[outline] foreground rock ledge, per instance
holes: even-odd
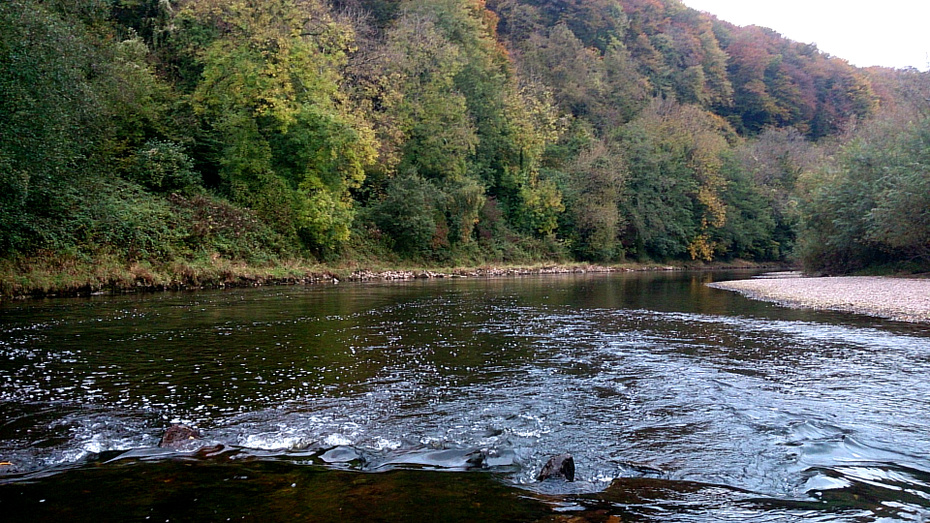
[[[757,279],[721,282],[709,284],[713,288],[738,292],[750,298],[772,302],[791,307],[841,311],[910,322],[930,322],[930,279],[886,277],[829,277],[825,278],[793,278]]]

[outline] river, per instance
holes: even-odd
[[[748,272],[651,272],[279,287],[128,296],[38,300],[0,304],[0,519],[7,521],[813,521],[930,521],[930,327],[845,314],[786,309],[704,286],[708,282],[750,277]],[[548,457],[567,452],[575,457],[576,481],[535,480]],[[158,449],[159,438],[172,422],[195,426],[204,437],[180,450]]]

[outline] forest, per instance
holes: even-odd
[[[548,260],[606,263],[682,260],[798,263],[813,274],[930,270],[930,77],[919,70],[862,69],[763,27],[738,27],[670,0],[80,0],[6,0],[0,4],[0,270],[14,274],[40,263],[130,266],[140,281],[157,271],[179,272],[220,262],[262,266],[297,259],[333,264],[501,264]]]

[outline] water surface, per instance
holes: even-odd
[[[736,520],[923,521],[930,517],[930,431],[927,427],[930,360],[930,332],[926,327],[849,315],[786,309],[704,286],[706,282],[747,277],[747,273],[625,273],[268,288],[86,299],[34,301],[0,305],[0,462],[0,511],[21,520],[98,519],[103,514],[173,519],[375,519],[399,521],[433,518],[427,506],[446,506],[442,520],[537,521],[568,518],[681,521]],[[205,438],[180,453],[156,448],[162,432],[173,421],[198,426]],[[575,456],[576,482],[535,481],[546,458],[565,451]]]

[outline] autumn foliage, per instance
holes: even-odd
[[[913,71],[863,70],[763,27],[738,27],[668,0],[96,0],[10,0],[0,4],[0,248],[3,257],[56,250],[91,257],[104,252],[130,260],[221,255],[239,259],[266,259],[285,254],[325,259],[356,256],[363,249],[426,262],[469,260],[508,261],[549,257],[604,261],[631,259],[791,259],[800,230],[803,246],[831,244],[807,239],[859,231],[868,251],[880,259],[927,257],[924,230],[898,228],[902,208],[916,204],[905,188],[922,188],[926,181],[900,164],[904,156],[922,162],[923,119],[896,125],[902,136],[877,123],[920,113],[906,94],[923,76]],[[247,248],[238,248],[226,219],[249,224]],[[881,177],[857,163],[865,155],[895,174]],[[900,155],[886,156],[868,137],[892,141]],[[871,187],[870,204],[849,188],[863,181]],[[846,220],[844,212],[858,205],[867,216]]]

